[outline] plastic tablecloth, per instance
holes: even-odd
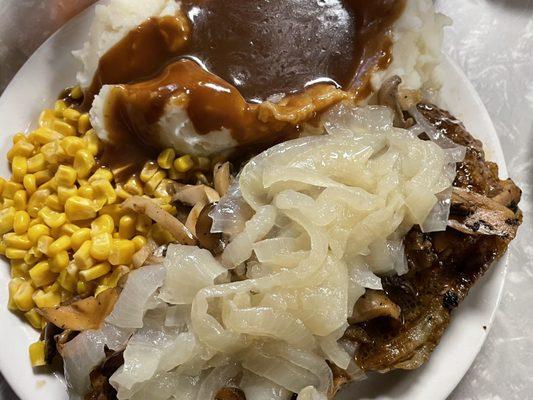
[[[510,250],[510,268],[502,301],[493,326],[484,347],[469,371],[449,398],[455,400],[518,400],[533,399],[533,293],[533,225],[530,218],[532,202],[533,174],[533,0],[436,0],[438,8],[454,20],[454,24],[446,30],[445,51],[459,63],[478,91],[492,118],[500,138],[511,176],[524,190],[522,206],[525,216],[524,223]],[[23,63],[42,42],[67,20],[94,1],[92,0],[0,0],[0,93]],[[16,396],[0,375],[0,400],[17,400]]]

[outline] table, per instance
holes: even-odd
[[[533,185],[533,0],[436,0],[439,10],[453,18],[455,24],[446,30],[445,51],[459,63],[478,91],[488,110],[498,131],[511,176],[524,190],[522,209],[525,215],[524,223],[510,250],[510,268],[501,305],[497,313],[495,323],[481,352],[470,370],[450,397],[450,400],[520,400],[533,398],[533,317],[531,310],[533,299],[533,227],[530,217]],[[67,20],[95,1],[93,0],[0,0],[0,93],[20,67],[40,44]],[[16,396],[0,376],[0,400],[17,400]]]

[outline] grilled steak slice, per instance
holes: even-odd
[[[410,231],[404,241],[410,271],[405,276],[383,277],[384,290],[388,299],[401,308],[400,323],[391,317],[381,317],[352,325],[347,331],[344,337],[359,344],[355,362],[365,371],[376,371],[385,372],[396,369],[416,369],[426,361],[439,341],[450,320],[451,313],[467,295],[469,290],[495,260],[503,255],[521,222],[521,212],[517,207],[521,193],[517,186],[510,180],[502,181],[498,178],[498,165],[485,160],[482,144],[468,133],[462,124],[446,112],[428,104],[420,104],[417,109],[441,132],[456,143],[467,147],[466,159],[458,167],[449,226],[445,232],[424,234],[417,227]]]

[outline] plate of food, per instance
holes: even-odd
[[[0,276],[1,371],[21,399],[161,399],[206,400],[445,399],[466,372],[481,347],[500,299],[506,270],[505,252],[521,222],[520,189],[509,179],[497,135],[482,102],[460,69],[441,53],[443,28],[453,22],[436,11],[431,0],[322,1],[108,0],[88,9],[53,35],[24,65],[0,98],[1,141],[0,218],[2,266]]]

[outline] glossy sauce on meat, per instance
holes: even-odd
[[[169,101],[181,101],[199,134],[227,128],[238,143],[249,145],[251,132],[256,132],[260,141],[285,129],[288,125],[264,116],[256,107],[274,95],[284,95],[301,108],[307,103],[314,107],[312,112],[289,121],[293,126],[316,117],[317,113],[335,102],[330,101],[315,103],[330,92],[332,87],[348,90],[353,97],[365,98],[369,93],[369,77],[373,70],[387,67],[391,60],[390,28],[403,11],[405,0],[230,0],[183,0],[182,13],[173,17],[151,18],[132,31],[102,57],[86,99],[86,107],[91,104],[94,96],[104,84],[121,84],[108,101],[106,123],[112,143],[124,143],[136,136],[143,146],[157,147],[157,140],[151,140],[150,126],[162,116]]]

